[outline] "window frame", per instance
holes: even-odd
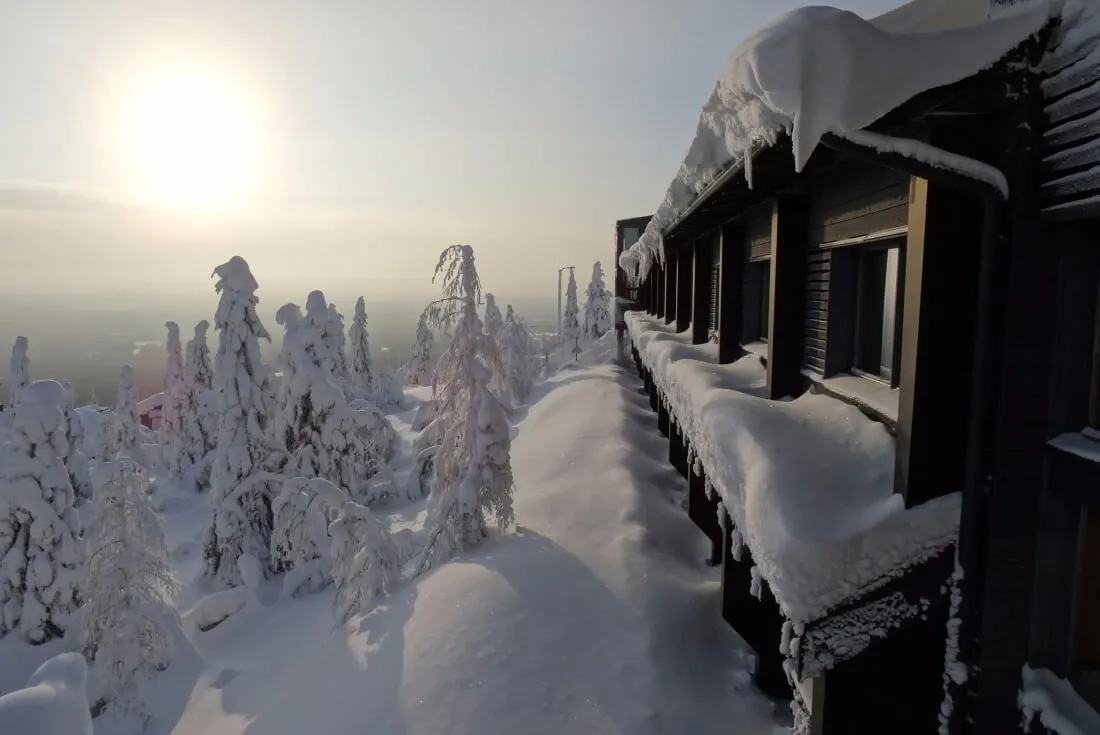
[[[851,248],[850,255],[854,260],[855,276],[855,296],[851,318],[851,354],[847,356],[848,370],[851,374],[895,388],[899,387],[903,325],[902,313],[904,300],[905,254],[905,240],[901,238],[891,238]],[[873,330],[867,327],[867,316],[871,305],[867,303],[870,290],[868,283],[868,263],[871,258],[896,250],[897,258],[894,292],[893,339],[889,376],[882,371],[882,346],[885,311],[884,307],[886,284],[885,278],[881,288],[876,288],[874,292],[878,298],[872,305],[881,309]],[[877,349],[879,370],[870,369],[865,360],[867,337],[879,340]],[[889,275],[888,254],[883,271],[885,277]]]

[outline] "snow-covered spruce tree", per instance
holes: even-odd
[[[333,356],[332,371],[338,385],[342,388],[347,385],[350,378],[349,369],[349,361],[346,349],[347,342],[343,315],[339,313],[334,303],[330,303],[328,307],[329,319],[326,331],[326,339],[331,341]]]
[[[163,398],[160,430],[170,475],[174,480],[181,478],[188,465],[188,456],[185,446],[185,414],[188,409],[189,397],[183,374],[184,370],[182,348],[178,324],[170,321],[165,324],[167,331],[167,357],[163,387],[164,393]]]
[[[385,413],[395,413],[405,409],[405,395],[401,383],[394,373],[388,370],[382,370],[375,373],[374,390],[370,398],[376,406]]]
[[[61,457],[67,470],[75,495],[75,503],[79,505],[92,497],[89,459],[84,450],[84,431],[82,421],[75,408],[76,394],[71,382],[60,381],[64,391],[61,407],[64,418],[65,454]]]
[[[350,347],[350,365],[351,383],[356,392],[368,395],[373,391],[374,373],[369,341],[368,323],[364,297],[360,296],[356,301],[354,316],[349,335]]]
[[[119,452],[130,454],[140,461],[142,454],[140,435],[140,421],[137,409],[138,398],[133,369],[130,365],[124,364],[120,368],[118,376],[115,413],[116,445]]]
[[[65,390],[57,381],[42,380],[24,386],[17,401],[8,440],[0,449],[0,638],[17,630],[29,643],[38,644],[63,635],[80,600],[77,585],[78,572],[83,562],[80,522],[74,508],[74,493],[61,457],[66,453],[64,418],[61,408]]]
[[[423,313],[418,322],[411,361],[408,365],[408,381],[413,385],[430,385],[432,368],[431,355],[434,344],[434,335],[427,321],[426,313]]]
[[[490,293],[485,293],[485,317],[484,328],[487,336],[502,352],[502,333],[504,324],[500,309],[496,303],[495,296]],[[503,363],[502,361],[489,368],[492,370],[491,387],[498,395],[503,395],[505,377]]]
[[[28,384],[29,380],[30,361],[28,355],[28,339],[24,336],[18,336],[13,346],[10,360],[8,405],[13,407],[18,401],[19,396],[24,387]]]
[[[442,441],[434,458],[435,480],[429,502],[430,536],[420,560],[420,569],[453,551],[477,544],[486,536],[486,512],[492,513],[502,529],[514,522],[512,473],[509,458],[510,432],[503,408],[488,387],[494,368],[501,363],[497,345],[485,334],[476,309],[481,289],[471,246],[457,244],[442,251],[434,276],[442,276],[442,297],[427,307],[430,322],[452,332],[452,340],[436,365],[432,383],[437,412],[436,430]]]
[[[216,396],[212,388],[212,374],[207,337],[209,322],[202,320],[195,326],[193,338],[187,343],[183,372],[184,401],[181,418],[182,428],[180,463],[188,486],[197,491],[209,488],[210,478],[209,460],[217,440],[218,416]]]
[[[501,336],[501,345],[504,368],[504,386],[505,393],[513,406],[518,406],[526,399],[531,390],[537,365],[532,354],[532,342],[528,331],[522,320],[514,314],[513,307],[508,304]]]
[[[172,572],[162,526],[147,500],[148,479],[143,469],[134,461],[122,458],[96,468],[94,514],[85,536],[88,552],[82,583],[81,643],[92,672],[90,697],[93,709],[146,715],[141,700],[142,689],[155,672],[166,668],[171,661],[174,645],[169,621],[178,616],[171,602],[180,587]]]
[[[566,295],[566,303],[563,316],[563,335],[565,343],[569,346],[575,358],[580,355],[581,349],[579,343],[581,333],[578,315],[577,286],[573,269],[570,269]]]
[[[587,288],[584,312],[583,334],[588,339],[597,339],[610,330],[612,325],[610,306],[610,294],[605,285],[601,263],[597,261],[594,265],[590,282]]]
[[[219,342],[214,364],[214,383],[218,398],[220,426],[211,473],[212,500],[214,519],[204,538],[204,574],[224,585],[235,586],[243,583],[236,560],[246,552],[270,567],[269,552],[272,525],[270,489],[263,483],[250,484],[249,492],[236,496],[233,502],[224,501],[251,473],[279,469],[284,458],[278,449],[268,423],[276,408],[268,370],[261,360],[259,339],[271,339],[256,314],[258,285],[245,259],[235,256],[214,270],[218,279],[214,288],[221,295],[214,320]]]
[[[401,581],[398,553],[386,528],[368,509],[348,500],[342,505],[338,517],[329,525],[328,532],[332,540],[333,576],[336,585],[335,612],[339,622],[344,623],[357,614],[368,612],[372,601],[381,595],[391,593]]]

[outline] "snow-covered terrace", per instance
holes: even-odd
[[[663,239],[689,212],[728,179],[742,173],[751,188],[753,152],[774,144],[785,133],[791,136],[795,172],[800,172],[823,137],[831,133],[997,185],[1003,183],[995,171],[915,141],[898,141],[869,133],[864,129],[922,92],[961,81],[991,67],[1062,13],[1062,0],[1040,0],[999,7],[989,16],[987,0],[915,0],[869,21],[849,11],[820,6],[799,8],[786,14],[746,38],[728,57],[711,97],[703,108],[694,139],[666,195],[640,239],[620,256],[619,265],[639,281],[653,263],[663,261]]]
[[[796,624],[813,622],[846,601],[879,588],[911,567],[929,560],[956,540],[961,496],[957,492],[908,510],[893,489],[895,441],[886,428],[846,402],[821,394],[806,394],[793,400],[771,401],[761,397],[765,376],[758,356],[751,354],[729,365],[718,365],[713,345],[690,345],[690,333],[677,334],[658,320],[638,311],[626,315],[631,339],[673,417],[729,515],[784,615]]]

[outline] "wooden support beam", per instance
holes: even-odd
[[[925,179],[912,178],[904,270],[895,486],[909,507],[961,489],[965,481],[969,385],[975,335],[976,291],[983,225],[983,203]]]
[[[722,530],[719,524],[717,514],[717,502],[708,498],[706,490],[706,477],[704,473],[696,474],[693,468],[689,468],[688,511],[688,516],[703,533],[710,539],[712,548],[709,564],[715,566],[721,564],[723,543]]]
[[[692,283],[694,254],[693,249],[689,248],[678,253],[677,257],[676,290],[676,332],[686,331],[690,327],[692,314]]]
[[[767,396],[776,399],[801,393],[804,380],[801,373],[804,332],[805,255],[808,239],[808,201],[804,196],[782,195],[773,201],[770,283],[767,382]]]
[[[665,324],[675,323],[678,300],[676,295],[677,287],[677,266],[679,258],[676,253],[667,253],[665,262],[663,298]]]
[[[696,240],[694,246],[694,264],[692,276],[692,312],[691,323],[693,344],[705,344],[708,340],[710,305],[711,271],[713,264],[713,255],[716,235],[701,238]]]
[[[744,267],[744,235],[740,228],[732,225],[725,225],[721,230],[719,321],[719,363],[724,364],[732,363],[741,356]]]
[[[660,391],[655,388],[655,393],[657,397],[658,407],[658,430],[664,437],[669,437],[670,429],[670,416],[665,403],[660,395]]]

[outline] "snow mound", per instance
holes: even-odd
[[[748,547],[759,572],[775,596],[784,615],[797,624],[813,621],[844,601],[884,583],[911,566],[926,560],[956,540],[961,496],[958,492],[905,511],[901,496],[893,492],[895,442],[883,426],[867,418],[858,408],[824,395],[806,394],[788,402],[761,399],[758,357],[748,356],[731,365],[713,365],[710,346],[694,347],[647,315],[632,311],[626,318],[631,337],[675,418]]]
[[[1024,728],[1028,729],[1034,716],[1038,716],[1041,725],[1058,735],[1083,735],[1100,732],[1100,715],[1078,694],[1070,683],[1046,669],[1033,669],[1026,664],[1022,671],[1022,688],[1018,697],[1018,703],[1024,718]]]
[[[15,735],[93,735],[92,721],[86,694],[88,667],[84,657],[76,653],[63,653],[46,661],[31,676],[26,688],[0,696],[0,733]]]
[[[1024,4],[970,26],[930,31],[914,30],[934,26],[943,11],[940,0],[913,4],[873,21],[866,20],[850,11],[824,6],[802,7],[789,12],[747,37],[727,59],[712,96],[704,106],[693,141],[672,184],[641,238],[620,256],[619,264],[630,273],[639,269],[642,276],[652,261],[663,257],[661,235],[727,167],[740,164],[751,187],[752,149],[773,145],[782,132],[791,133],[795,171],[801,171],[824,134],[858,132],[921,92],[960,81],[993,65],[1029,36],[1041,30],[1061,8],[1061,3],[1044,0]],[[971,17],[974,11],[961,11],[957,21]]]

